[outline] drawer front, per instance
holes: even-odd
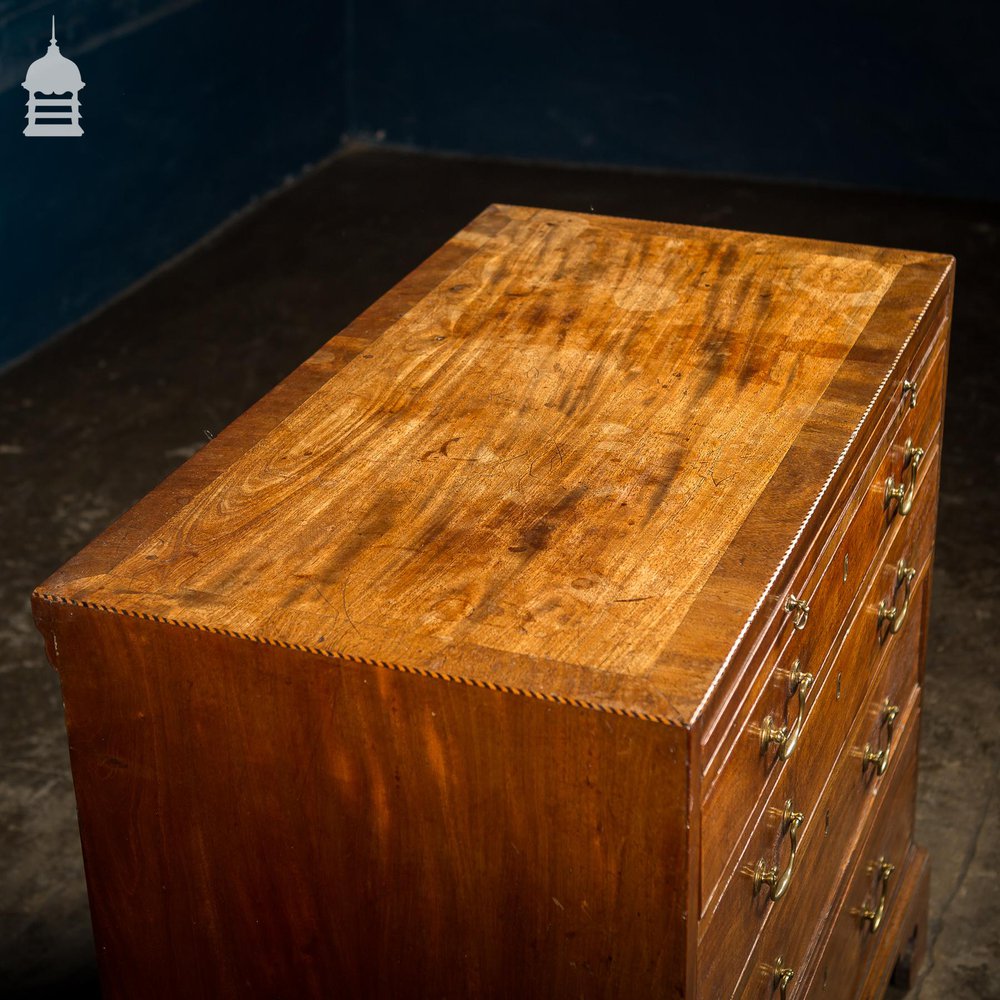
[[[929,370],[906,384],[918,386],[918,405],[913,410],[905,409],[890,447],[885,454],[861,505],[858,516],[864,523],[865,537],[874,537],[880,542],[894,521],[907,516],[918,495],[920,466],[924,464],[934,436],[941,423],[944,398],[945,350],[942,344],[929,361]]]
[[[892,912],[901,870],[910,850],[914,820],[917,766],[915,745],[905,751],[898,763],[901,779],[880,803],[877,818],[865,843],[855,854],[855,864],[833,921],[833,928],[826,946],[816,963],[810,996],[830,1000],[855,1000],[877,949],[881,930]]]
[[[947,344],[942,332],[924,356],[916,376],[898,376],[898,383],[917,384],[916,407],[909,407],[910,393],[904,398],[900,392],[888,425],[866,466],[857,472],[856,485],[840,504],[846,515],[831,521],[825,535],[831,540],[824,550],[807,554],[786,596],[805,600],[811,611],[803,629],[794,628],[792,613],[785,612],[775,637],[762,646],[757,665],[738,696],[724,710],[725,722],[708,721],[706,729],[710,743],[703,758],[704,789],[712,787],[729,755],[737,732],[776,664],[805,658],[812,665],[806,669],[815,674],[820,665],[813,654],[831,649],[878,549],[895,526],[915,514],[900,514],[901,504],[917,504],[928,464],[927,453],[942,418]],[[919,448],[926,452],[916,463],[911,458]],[[897,498],[901,486],[907,495]]]
[[[898,403],[893,423],[898,427],[910,417],[912,428],[925,422],[929,413],[936,422],[940,415],[947,352],[945,323],[941,325],[929,341],[926,349],[915,354],[907,365],[895,376],[893,397]],[[912,422],[915,416],[917,423]]]
[[[740,981],[736,969],[741,963],[724,956],[750,956],[760,936],[761,947],[780,947],[792,953],[809,942],[818,924],[813,912],[834,889],[844,862],[860,830],[859,818],[865,816],[878,789],[894,771],[903,745],[909,741],[910,720],[917,706],[921,605],[928,591],[922,578],[912,592],[910,611],[913,621],[889,639],[885,657],[870,684],[865,704],[847,738],[836,732],[825,739],[822,749],[833,748],[830,762],[807,754],[784,769],[759,821],[746,844],[698,948],[706,960],[699,981],[703,996],[731,995]],[[771,900],[768,884],[757,884],[761,872],[778,881],[788,869],[792,846],[794,818],[790,823],[788,812],[800,813],[791,878],[784,896]],[[875,629],[874,614],[861,621],[863,627]],[[844,674],[867,674],[854,664]],[[822,787],[835,759],[830,780]]]
[[[810,952],[815,952],[832,908],[832,901],[817,893],[794,919],[777,922],[760,939],[742,997],[751,1000],[778,1000],[781,996],[779,972],[784,974],[786,1000],[799,1000],[806,995],[813,967],[810,995],[830,1000],[854,999],[870,962],[881,926],[891,908],[896,885],[893,876],[906,857],[912,837],[917,767],[917,736],[919,728],[919,706],[913,704],[907,724],[906,733],[891,775],[873,807],[875,814],[864,842],[853,854],[854,863],[841,902],[830,943],[819,960],[810,961]],[[837,885],[838,872],[826,886],[831,895]]]
[[[920,569],[933,547],[938,477],[939,454],[935,443],[918,480],[918,491],[909,515],[900,524],[849,629],[840,640],[831,639],[834,652],[803,647],[795,654],[789,649],[772,669],[769,681],[751,710],[743,718],[740,731],[718,778],[705,797],[702,814],[701,861],[703,913],[708,910],[725,872],[732,870],[732,853],[758,809],[758,805],[784,769],[794,766],[797,757],[807,757],[806,769],[821,780],[828,774],[844,737],[861,705],[875,661],[907,622],[903,604],[915,581],[909,579],[909,568]],[[835,564],[823,581],[828,591],[854,589],[848,564],[847,580]],[[820,789],[815,786],[807,804],[814,804]],[[899,579],[901,561],[906,566],[905,578]],[[880,625],[878,607],[884,601],[884,613]]]

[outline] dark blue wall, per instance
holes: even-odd
[[[981,0],[926,4],[908,0],[792,4],[650,0],[467,0],[429,3],[418,0],[385,0],[358,4],[354,130],[385,134],[389,141],[445,150],[808,180],[996,199],[1000,177],[1000,102],[995,5]]]
[[[302,0],[293,4],[204,0],[58,0],[46,5],[19,0],[0,12],[0,362],[15,357],[99,305],[291,173],[334,150],[345,133],[430,149],[574,162],[598,162],[837,183],[996,199],[1000,177],[1000,76],[994,66],[998,34],[991,3],[956,0],[945,6],[893,0],[790,5],[639,0]],[[19,85],[28,63],[45,51],[50,12],[56,14],[61,50],[82,68],[83,139],[28,139],[22,136],[25,93]]]
[[[286,177],[337,148],[345,128],[343,4],[318,2],[289,5],[208,0],[100,3],[89,0],[65,0],[41,6],[25,2],[0,17],[0,140],[0,362],[14,358],[104,302]],[[78,63],[86,86],[81,92],[83,138],[24,138],[25,91],[19,86],[28,64],[46,51],[50,13],[55,13],[61,53]]]

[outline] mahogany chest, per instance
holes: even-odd
[[[926,924],[928,860],[913,838],[917,756],[954,261],[945,256],[493,205],[34,592],[34,612],[62,684],[93,922],[106,998],[878,997],[893,973],[904,983],[920,961]]]

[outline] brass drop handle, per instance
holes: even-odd
[[[897,565],[895,591],[904,586],[904,600],[901,608],[894,605],[890,606],[886,600],[880,602],[878,610],[877,628],[881,630],[883,623],[890,622],[889,632],[896,635],[902,628],[906,618],[910,598],[912,582],[916,575],[916,568],[907,565],[905,559],[901,559]]]
[[[776,989],[779,991],[780,1000],[786,1000],[788,987],[795,974],[793,969],[784,965],[783,957],[779,957],[774,964],[774,968],[772,992]]]
[[[909,398],[909,408],[913,408],[917,405],[918,384],[916,380],[903,380],[901,394],[904,399]]]
[[[912,440],[908,439],[905,446],[902,477],[906,475],[906,470],[909,469],[909,479],[907,483],[901,482],[897,484],[892,476],[888,477],[885,484],[884,507],[888,510],[894,498],[898,503],[897,509],[901,516],[907,516],[911,510],[916,490],[917,470],[925,454],[924,449],[913,445]]]
[[[812,674],[799,670],[799,659],[793,665],[789,683],[790,693],[798,693],[799,708],[797,718],[790,728],[786,726],[777,726],[772,716],[768,715],[763,722],[761,730],[761,754],[765,753],[772,743],[778,747],[778,760],[787,760],[795,750],[801,731],[806,709],[806,699],[814,679]]]
[[[869,931],[873,934],[879,930],[885,911],[889,879],[896,867],[883,859],[879,860],[878,867],[880,888],[879,893],[879,900],[877,906],[874,910],[865,905],[861,912],[861,922],[869,924]]]
[[[788,863],[784,871],[779,874],[777,866],[768,866],[764,859],[759,860],[754,871],[754,897],[758,894],[765,884],[769,887],[768,898],[772,901],[778,901],[786,894],[791,882],[797,849],[798,830],[804,818],[802,812],[794,812],[791,800],[786,800],[782,818],[782,827],[787,828],[790,844],[790,853]]]
[[[899,707],[891,704],[886,700],[883,712],[882,724],[886,726],[887,738],[885,747],[876,751],[869,742],[865,747],[862,766],[865,770],[869,764],[873,765],[878,776],[883,775],[888,767],[891,749],[895,721],[899,714]]]
[[[908,440],[904,460],[904,471],[909,465],[910,473],[910,479],[909,488],[906,495],[899,504],[899,513],[903,516],[907,516],[911,511],[917,488],[917,471],[925,453],[923,448],[913,446]]]
[[[810,614],[810,607],[805,600],[798,598],[794,595],[790,595],[785,606],[785,611],[792,615],[792,625],[797,630],[801,630],[805,628]]]

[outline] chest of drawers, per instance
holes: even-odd
[[[493,205],[34,592],[35,617],[61,679],[95,936],[106,998],[331,997],[872,997],[919,965],[926,919],[927,856],[913,841],[914,796],[954,261],[935,255]]]

